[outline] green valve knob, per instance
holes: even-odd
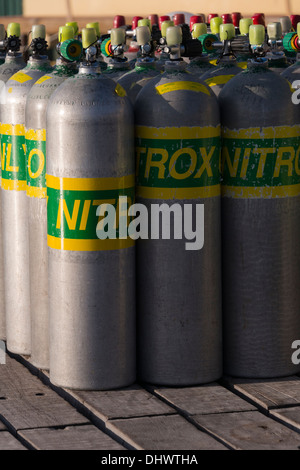
[[[77,35],[79,30],[78,25],[78,23],[76,22],[68,22],[64,25],[67,26],[72,26],[74,30],[74,35]]]
[[[182,40],[182,30],[180,26],[178,25],[174,26],[169,26],[171,27],[167,28],[166,35],[166,39],[167,45],[171,46],[174,45],[181,44]]]
[[[138,26],[148,26],[151,32],[151,22],[148,18],[144,18],[139,20],[138,21]]]
[[[58,35],[58,39],[60,43],[62,43],[67,40],[72,39],[74,39],[74,31],[73,27],[69,26],[61,26],[59,29]]]
[[[268,36],[270,40],[280,40],[282,37],[282,26],[280,22],[272,22],[267,25],[267,30]]]
[[[204,34],[206,35],[199,36],[198,39],[201,43],[202,44],[203,52],[210,53],[217,51],[215,50],[217,49],[213,47],[213,43],[218,41],[218,37],[216,35],[210,34]]]
[[[251,45],[261,45],[264,43],[265,39],[265,28],[263,25],[257,24],[259,25],[251,25],[249,28],[249,41]]]
[[[99,22],[93,22],[86,24],[86,28],[94,28],[96,32],[97,37],[99,38],[101,36],[100,31]]]
[[[193,24],[192,33],[192,37],[195,39],[202,35],[207,34],[207,27],[206,23],[195,23]]]
[[[174,22],[172,20],[169,20],[162,22],[161,27],[161,35],[164,39],[166,36],[166,32],[168,27],[173,26],[174,26]]]
[[[215,17],[211,19],[210,23],[210,27],[212,34],[219,34],[220,25],[223,24],[223,21],[221,17]]]
[[[109,57],[112,56],[113,52],[111,46],[111,39],[109,38],[105,38],[101,43],[101,52],[105,57]]]
[[[235,28],[233,24],[229,23],[225,24],[220,24],[219,33],[220,39],[221,41],[228,40],[229,40],[235,37]]]
[[[97,41],[97,37],[96,32],[94,28],[83,28],[82,31],[82,45],[83,49],[87,49],[89,47]]]
[[[79,60],[82,56],[83,48],[82,44],[79,40],[75,39],[69,39],[64,41],[61,45],[60,49],[60,53],[63,57],[69,61],[75,61]]]
[[[297,33],[293,32],[288,32],[290,33],[285,34],[283,38],[283,47],[286,52],[294,52],[299,50],[297,41],[298,37]]]
[[[20,24],[18,23],[9,23],[7,27],[7,35],[8,37],[13,36],[20,37],[21,32],[20,29]]]
[[[300,23],[297,23],[297,34],[300,38]]]
[[[253,20],[250,18],[242,18],[241,20],[240,18],[239,26],[240,34],[243,35],[248,35],[249,33],[249,27],[253,24]]]

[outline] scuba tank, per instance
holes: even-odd
[[[46,124],[46,113],[49,100],[54,91],[69,77],[78,73],[77,62],[82,57],[82,45],[80,41],[74,38],[74,31],[72,26],[64,26],[59,29],[59,42],[57,46],[58,57],[53,71],[44,75],[35,82],[27,96],[25,111],[25,127],[27,170],[27,184],[29,232],[30,285],[31,325],[31,363],[41,369],[49,369],[49,320],[48,297],[48,263],[47,230],[46,157],[46,139],[47,135]]]
[[[187,67],[187,70],[194,74],[198,74],[200,78],[204,73],[212,70],[215,66],[210,61],[210,55],[207,53],[202,53],[197,57],[191,58]],[[202,36],[207,34],[207,25],[202,22],[194,23],[192,27],[192,36],[195,40]]]
[[[26,65],[24,60],[23,55],[20,51],[21,44],[20,35],[21,35],[19,23],[10,23],[7,28],[7,37],[2,40],[0,44],[2,49],[6,49],[5,61],[0,66],[0,90],[10,77],[19,70],[23,69]]]
[[[26,65],[22,55],[19,51],[21,43],[20,39],[20,25],[17,23],[10,23],[7,28],[7,37],[2,37],[0,44],[1,51],[6,50],[5,61],[0,66],[0,93],[1,93],[8,79],[16,72],[21,69]],[[2,242],[0,245],[0,295],[2,296],[3,300],[2,306],[0,310],[0,340],[6,340],[6,324],[5,303],[4,280],[3,248]],[[0,215],[0,232],[2,237],[2,220]],[[3,122],[0,112],[0,123]],[[1,140],[1,126],[0,128],[0,142]],[[1,189],[0,194],[1,198],[2,191]],[[1,152],[2,150],[2,143],[1,145]],[[0,214],[1,212],[1,205],[0,207]]]
[[[199,204],[205,204],[205,244],[203,249],[185,249],[185,236],[174,235],[170,226],[170,236],[163,235],[162,230],[171,223],[162,221],[162,227],[151,218],[149,229],[152,233],[137,241],[137,342],[138,376],[141,381],[169,386],[181,386],[208,382],[218,379],[222,373],[221,321],[220,182],[219,168],[220,162],[220,123],[218,103],[215,95],[205,83],[186,71],[187,64],[180,56],[182,35],[180,26],[167,28],[166,39],[170,60],[166,61],[164,73],[148,82],[139,93],[135,102],[137,178],[137,201],[150,215],[154,208],[165,208],[170,217],[172,208],[182,214],[186,205],[195,212]],[[205,170],[204,159],[211,162]]]
[[[101,50],[104,55],[107,55],[107,45],[109,49],[110,58],[107,63],[107,69],[103,71],[103,75],[107,76],[111,78],[116,81],[125,73],[131,70],[131,66],[128,60],[124,55],[124,50],[126,38],[126,32],[124,28],[112,28],[111,31],[110,45],[108,46],[107,40],[103,41],[101,45]]]
[[[155,77],[161,73],[155,66],[156,62],[153,46],[151,43],[151,34],[148,26],[138,26],[136,29],[136,40],[140,48],[140,52],[136,62],[135,69],[126,73],[118,80],[118,83],[125,91],[133,104],[137,95],[142,88],[151,78]]]
[[[28,94],[36,80],[52,70],[49,60],[46,54],[47,47],[45,27],[41,25],[32,26],[32,39],[29,50],[30,57],[25,68],[14,74],[6,83],[1,94],[0,112],[1,116],[2,170],[2,216],[3,254],[5,270],[4,274],[6,321],[7,349],[13,353],[29,355],[31,351],[31,328],[30,295],[29,250],[28,227],[28,199],[26,195],[26,154],[25,131],[25,107]]]
[[[241,73],[242,69],[238,66],[237,61],[232,48],[233,38],[235,38],[235,32],[234,25],[230,23],[220,25],[220,43],[214,42],[212,46],[221,49],[217,63],[215,69],[207,72],[201,76],[201,79],[205,81],[211,88],[217,96],[226,83],[237,74]],[[244,48],[244,43],[242,43],[241,48]]]
[[[266,58],[268,59],[268,67],[276,73],[280,74],[285,68],[289,67],[290,63],[288,61],[282,46],[278,46],[282,43],[282,39],[283,35],[282,26],[280,22],[274,22],[267,25],[267,44],[269,45],[269,49],[266,54]]]
[[[103,57],[101,53],[101,35],[100,31],[99,22],[89,22],[91,23],[87,23],[86,26],[87,29],[94,28],[96,32],[97,40],[96,45],[97,43],[98,51],[98,55],[97,60],[99,64],[100,68],[101,71],[106,70],[107,66],[107,63],[105,62]]]
[[[65,80],[50,97],[47,109],[46,173],[47,195],[49,295],[50,347],[50,382],[59,386],[84,390],[101,390],[124,387],[134,383],[136,371],[135,338],[135,242],[124,235],[124,224],[120,222],[114,236],[108,236],[101,218],[101,210],[110,208],[110,214],[124,211],[124,197],[130,207],[135,195],[134,121],[132,105],[126,96],[119,96],[115,81],[100,74],[97,59],[97,48],[94,44],[96,39],[95,29],[82,29],[82,43],[85,55],[80,65],[78,74]],[[114,218],[110,231],[114,231],[116,216]]]
[[[164,49],[166,45],[166,32],[169,26],[174,26],[174,22],[171,20],[166,20],[161,22],[161,34],[158,40],[160,42],[157,46],[157,55],[156,68],[159,70],[164,71],[164,67],[166,60],[169,60],[169,54],[164,51]]]
[[[298,288],[299,281],[300,253],[299,239],[300,227],[300,173],[299,169],[300,115],[296,106],[292,103],[290,87],[282,77],[269,69],[265,55],[265,29],[263,25],[251,25],[248,33],[255,58],[248,62],[248,68],[228,82],[218,96],[221,113],[223,147],[222,184],[223,321],[224,357],[224,373],[229,376],[255,378],[276,378],[300,373],[300,366],[295,366],[291,360],[291,346],[295,338],[300,338],[300,292]]]

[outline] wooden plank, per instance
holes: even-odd
[[[236,391],[243,396],[248,398],[259,406],[265,409],[269,409],[286,406],[300,405],[300,377],[295,376],[277,379],[243,379],[225,378],[225,382],[231,389]]]
[[[23,430],[18,433],[26,442],[30,443],[33,448],[37,450],[126,450],[124,447],[99,429],[92,425],[84,425],[80,426],[69,426],[63,429],[44,428]]]
[[[295,430],[300,431],[300,407],[291,407],[287,408],[270,410],[269,415],[275,417],[285,424],[289,426],[292,426]]]
[[[0,451],[11,450],[27,450],[27,448],[13,436],[10,432],[6,431],[1,431],[0,434]]]
[[[103,421],[107,421],[108,419],[125,418],[166,414],[174,414],[176,413],[174,409],[170,407],[138,385],[133,385],[133,386],[117,390],[107,391],[69,391],[68,393],[70,394]]]
[[[7,430],[7,428],[3,422],[1,420],[0,422],[0,431]]]
[[[195,415],[192,419],[200,426],[208,432],[217,437],[223,442],[229,445],[232,449],[239,450],[297,450],[300,445],[300,434],[294,431],[257,411],[248,411],[244,412],[203,415]]]
[[[0,400],[0,411],[1,419],[4,418],[5,422],[10,424],[15,431],[29,428],[36,428],[56,426],[64,426],[78,424],[85,424],[89,422],[84,416],[77,412],[77,410],[58,395],[54,397],[40,396],[26,396],[22,399]]]
[[[256,410],[255,406],[237,396],[237,395],[216,383],[213,383],[194,387],[176,388],[159,388],[151,387],[154,393],[158,395],[171,404],[179,411],[185,415],[204,414],[239,411]]]
[[[11,358],[6,354],[6,364],[0,365],[0,399],[10,398],[21,398],[25,396],[31,396],[42,395],[53,396],[56,394],[50,388],[45,385],[24,366],[16,360]]]
[[[226,450],[226,447],[212,437],[198,429],[181,416],[177,415],[167,415],[165,416],[155,416],[113,420],[107,422],[107,427],[126,442],[138,450]]]

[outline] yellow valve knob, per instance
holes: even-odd
[[[249,41],[251,45],[261,45],[264,43],[265,39],[265,28],[264,26],[259,24],[260,25],[251,25],[249,28]]]
[[[7,27],[7,37],[14,36],[20,37],[21,32],[20,29],[20,24],[18,23],[9,23]]]
[[[79,31],[78,24],[77,22],[68,22],[64,25],[67,26],[72,26],[74,30],[74,36],[78,34]]]
[[[174,26],[174,22],[171,20],[167,20],[163,22],[162,21],[161,28],[161,35],[164,39],[166,36],[166,32],[168,27],[173,26]]]
[[[99,22],[91,22],[87,24],[86,23],[86,28],[94,28],[96,32],[97,37],[99,38],[101,36],[100,31]]]
[[[125,33],[125,29],[123,28],[112,28],[111,31],[111,45],[113,46],[117,46],[121,44],[124,44],[126,39]]]
[[[229,40],[235,37],[235,28],[233,24],[229,23],[225,24],[220,24],[219,33],[220,39],[221,41],[228,40]]]
[[[97,37],[96,32],[94,28],[83,28],[82,31],[82,45],[83,49],[87,49],[89,47],[97,41]]]
[[[248,35],[249,33],[249,28],[253,23],[253,22],[252,18],[241,18],[239,22],[239,26],[240,34],[243,35]]]
[[[59,28],[58,37],[58,41],[61,43],[65,41],[70,39],[74,39],[74,30],[72,26],[62,26]]]
[[[166,35],[166,39],[167,45],[171,46],[174,45],[181,44],[182,40],[182,30],[180,26],[178,25],[174,26],[169,26],[171,27],[167,28]]]
[[[195,39],[204,34],[207,34],[207,25],[204,23],[195,23],[193,24],[192,33],[192,37]]]
[[[221,17],[215,17],[210,20],[210,28],[212,33],[215,34],[219,34],[220,25],[223,24],[223,21]]]

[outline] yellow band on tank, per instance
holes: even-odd
[[[113,178],[114,177],[102,178],[61,178],[46,174],[47,187],[54,189],[63,190],[80,190],[84,191],[105,190],[112,190],[126,188],[135,186],[135,176],[134,174],[126,176]]]
[[[26,193],[29,197],[33,197],[43,199],[47,197],[47,188],[36,187],[27,185],[26,189]]]
[[[147,199],[178,199],[183,200],[187,199],[208,198],[219,196],[221,193],[221,188],[219,184],[217,185],[209,186],[205,187],[181,188],[157,188],[141,186],[137,187],[137,196]]]
[[[22,124],[18,124],[14,125],[10,124],[1,124],[1,126],[0,130],[2,135],[15,136],[24,136],[25,134],[25,126]]]
[[[232,75],[221,75],[206,79],[205,82],[208,86],[212,87],[213,86],[225,84],[235,76],[235,75],[230,74]]]
[[[2,189],[6,190],[25,191],[26,191],[27,186],[27,182],[22,180],[14,180],[1,178],[1,185]]]
[[[123,239],[108,239],[102,240],[98,239],[86,240],[66,239],[58,238],[48,235],[47,236],[47,241],[50,248],[61,250],[74,251],[89,251],[112,250],[117,250],[132,247],[136,244],[131,238]]]
[[[208,88],[204,85],[200,83],[196,82],[186,81],[179,81],[175,82],[167,83],[165,84],[156,86],[156,89],[157,93],[161,95],[170,92],[181,90],[185,90],[204,93],[210,96],[210,92]]]
[[[265,127],[262,128],[258,127],[232,130],[227,128],[222,128],[222,138],[239,139],[264,139],[281,138],[300,137],[300,125],[296,125],[294,126],[287,126]]]
[[[137,125],[135,128],[135,132],[136,136],[140,138],[159,139],[192,139],[205,138],[218,137],[221,133],[221,129],[220,125],[215,126],[197,127],[173,127],[157,128]]]
[[[239,199],[246,198],[266,198],[291,197],[300,195],[300,184],[291,185],[270,187],[260,187],[226,186],[222,186],[222,197],[239,198]]]
[[[30,129],[26,129],[25,136],[26,140],[42,141],[46,141],[46,130],[44,129],[36,129],[38,130]]]

